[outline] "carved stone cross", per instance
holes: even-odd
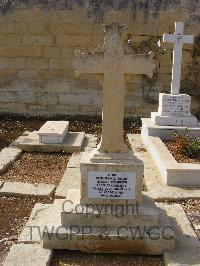
[[[194,36],[192,35],[183,35],[184,25],[184,23],[180,22],[175,22],[175,33],[173,34],[166,34],[166,32],[163,36],[163,42],[165,42],[174,43],[173,58],[172,78],[171,87],[171,94],[174,95],[178,95],[180,90],[181,72],[182,52],[182,48],[184,43],[191,44],[193,43]]]
[[[150,77],[153,75],[154,61],[151,54],[150,55],[146,55],[124,54],[124,43],[125,29],[124,25],[120,25],[117,23],[112,23],[105,26],[105,35],[103,47],[104,53],[84,54],[76,51],[75,62],[76,75],[79,75],[83,73],[88,74],[103,74],[103,88],[102,135],[101,142],[98,149],[100,152],[117,153],[127,152],[127,148],[124,142],[123,137],[124,100],[125,80],[125,74],[144,74]]]

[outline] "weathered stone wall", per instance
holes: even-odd
[[[74,50],[78,49],[85,52],[92,52],[103,40],[103,32],[100,24],[112,21],[118,21],[126,24],[128,29],[125,50],[134,53],[147,53],[151,50],[154,50],[157,66],[153,80],[142,76],[133,76],[128,82],[126,93],[126,113],[137,116],[149,116],[151,111],[157,110],[158,92],[169,92],[170,87],[172,60],[172,45],[161,43],[160,49],[157,44],[164,32],[173,33],[175,20],[185,22],[185,34],[195,34],[195,45],[184,45],[182,72],[182,92],[186,92],[193,96],[193,106],[194,112],[199,112],[200,106],[200,81],[199,77],[200,71],[200,3],[196,0],[108,0],[86,0],[32,1],[0,0],[0,112],[32,114],[93,114],[100,113],[101,107],[101,97],[102,91],[100,83],[92,76],[83,75],[79,80],[75,80],[73,65]]]

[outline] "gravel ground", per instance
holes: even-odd
[[[6,118],[8,119],[2,118],[0,118],[0,150],[9,145],[21,135],[26,131],[30,131],[37,130],[41,127],[43,123],[42,121],[32,120],[24,120],[20,121],[16,119],[17,120]]]
[[[197,224],[199,227],[200,228],[200,200],[195,200],[189,199],[191,200],[184,201],[181,203],[187,215],[187,216],[191,223],[200,241],[200,229],[198,230],[196,227]]]
[[[162,256],[143,256],[129,255],[107,254],[91,254],[83,253],[75,251],[62,251],[56,250],[54,254],[53,259],[50,265],[51,266],[106,266],[110,266],[114,265],[119,266],[123,265],[132,266],[161,266],[165,265],[163,263]]]
[[[200,159],[196,159],[188,157],[188,156],[183,154],[182,152],[177,149],[177,144],[175,142],[171,141],[163,141],[166,146],[171,153],[173,155],[177,162],[182,163],[189,163],[198,164],[200,163]]]
[[[28,183],[46,183],[51,184],[58,185],[67,167],[67,164],[69,160],[70,156],[69,154],[59,153],[23,153],[21,157],[10,166],[4,174],[0,174],[0,180],[9,181],[23,182]]]
[[[17,238],[18,236],[21,232],[31,213],[31,211],[34,206],[37,202],[47,203],[51,203],[53,201],[51,200],[45,200],[29,198],[16,198],[8,197],[10,198],[2,197],[0,199],[0,265],[5,257],[11,245],[12,245],[17,242]]]

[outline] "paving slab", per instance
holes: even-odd
[[[36,243],[40,243],[42,239],[42,235],[44,228],[48,225],[46,224],[51,223],[60,224],[61,222],[60,214],[63,208],[62,205],[64,200],[62,199],[56,199],[53,204],[47,204],[37,203],[34,207],[31,213],[30,217],[25,226],[18,239],[18,243],[32,244]]]
[[[89,151],[94,150],[92,149],[96,148],[97,144],[97,136],[92,134],[85,134],[85,139],[83,145],[82,151],[88,152]]]
[[[17,160],[20,155],[21,155],[22,151],[21,149],[14,146],[9,146],[11,147],[7,147],[3,149],[0,153],[0,173],[3,173],[10,165],[11,164],[16,160]]]
[[[54,192],[55,188],[55,186],[51,184],[42,184],[44,183],[36,184],[31,184],[19,182],[5,182],[3,186],[0,190],[0,196],[10,196],[21,197],[25,197],[29,196],[39,198],[47,198],[52,196]]]
[[[188,163],[181,163],[176,161],[174,157],[168,149],[160,138],[148,136],[148,142],[144,142],[159,172],[162,179],[162,183],[166,185],[180,187],[185,187],[200,188],[200,164]]]
[[[191,225],[181,205],[177,204],[169,205],[161,203],[158,203],[157,206],[166,211],[169,217],[173,227],[175,231],[176,239],[176,247],[174,251],[168,251],[164,252],[163,258],[166,266],[170,266],[191,265],[200,265],[200,242]]]
[[[67,136],[62,144],[44,144],[39,142],[39,138],[37,130],[33,132],[30,132],[28,136],[24,135],[18,138],[15,142],[15,143],[18,147],[24,151],[29,152],[59,152],[63,151],[67,153],[79,152],[81,151],[85,136],[85,132],[68,132]]]
[[[67,192],[69,189],[73,189],[80,188],[81,176],[80,172],[80,168],[67,168],[66,172],[65,172],[57,189],[55,193],[55,197],[58,198],[64,198],[67,196]]]
[[[84,153],[85,152],[82,152],[78,153],[73,153],[73,154],[70,159],[67,165],[68,168],[76,168],[80,167],[80,162],[82,157]]]
[[[16,244],[11,247],[11,248],[9,253],[3,265],[6,266],[46,266],[50,265],[50,263],[53,253],[51,249],[46,249],[41,246],[43,245],[37,244]]]
[[[162,179],[159,172],[156,167],[152,159],[151,160],[151,156],[146,149],[142,142],[141,136],[138,134],[128,134],[128,138],[132,148],[136,156],[144,162],[144,181],[147,188],[147,192],[144,193],[157,201],[169,200],[170,201],[178,201],[182,199],[200,199],[200,188],[186,188],[176,187],[165,185],[162,183]]]

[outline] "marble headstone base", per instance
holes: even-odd
[[[179,133],[179,134],[183,134],[187,131],[190,136],[195,137],[199,137],[200,135],[200,126],[199,122],[195,127],[175,126],[165,126],[155,125],[151,119],[152,118],[142,118],[142,129],[141,133],[143,140],[144,141],[148,141],[148,136],[151,136],[158,137],[164,140],[171,140],[173,136],[175,131]]]
[[[162,93],[159,93],[159,103],[158,112],[152,112],[151,115],[151,119],[154,124],[160,126],[176,126],[193,127],[197,127],[197,118],[193,116],[190,114],[191,98],[189,95],[185,94],[174,95]]]
[[[191,115],[185,116],[162,116],[157,112],[152,112],[151,115],[151,119],[154,124],[160,126],[174,126],[191,127],[197,127],[197,118]]]
[[[142,180],[144,171],[144,167],[143,162],[134,156],[132,152],[122,153],[102,153],[95,149],[90,153],[85,153],[80,164],[81,178],[81,203],[113,204],[112,205],[131,203],[132,204],[141,204],[142,200],[142,196],[143,184]]]
[[[167,116],[172,117],[170,116],[186,117],[190,115],[191,98],[189,95],[185,94],[173,95],[171,94],[159,93],[159,101],[158,114],[161,116]]]

